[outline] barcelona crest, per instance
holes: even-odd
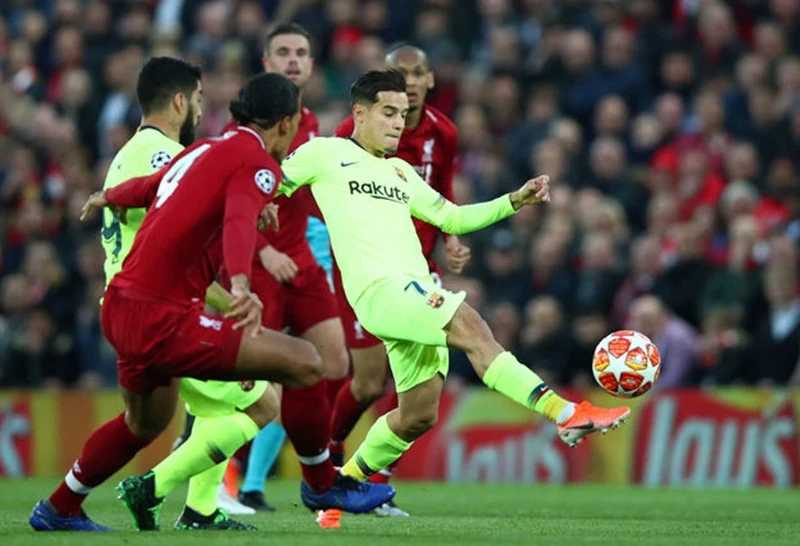
[[[444,302],[444,296],[437,293],[433,293],[427,300],[427,304],[433,308],[436,309],[440,308]]]

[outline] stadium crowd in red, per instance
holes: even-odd
[[[116,384],[114,354],[100,332],[98,306],[104,283],[98,225],[80,225],[77,212],[90,192],[100,187],[112,155],[134,132],[140,117],[133,93],[139,68],[150,55],[179,55],[203,66],[204,112],[199,136],[217,134],[228,121],[227,106],[247,77],[260,71],[261,38],[271,22],[294,19],[314,33],[316,66],[303,100],[319,117],[321,134],[330,135],[347,113],[346,90],[360,72],[382,65],[384,48],[399,40],[413,41],[427,51],[437,80],[429,102],[454,120],[461,136],[454,196],[457,202],[484,200],[509,190],[534,173],[550,174],[554,201],[546,208],[526,209],[503,226],[465,239],[474,256],[464,275],[445,279],[450,288],[468,290],[470,303],[483,310],[500,341],[553,383],[586,385],[593,345],[614,327],[630,326],[653,337],[666,363],[659,388],[696,384],[782,384],[800,380],[800,301],[797,290],[800,217],[800,0],[324,0],[139,0],[15,0],[0,7],[0,386],[92,386]],[[463,357],[453,355],[451,389],[476,380]]]

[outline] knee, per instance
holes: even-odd
[[[346,377],[347,375],[349,364],[349,354],[345,346],[342,346],[331,353],[331,356],[326,364],[327,369],[326,372],[328,378],[333,379],[340,379]]]
[[[133,435],[143,440],[152,441],[156,439],[159,435],[165,431],[169,424],[169,420],[157,418],[146,418],[141,415],[135,415],[130,412],[126,412],[125,421],[128,428]]]
[[[385,391],[385,377],[372,375],[366,377],[362,375],[360,376],[354,376],[351,385],[354,398],[361,403],[365,405],[371,404],[381,398]]]
[[[324,367],[323,362],[316,348],[310,343],[304,342],[295,355],[295,368],[297,375],[296,379],[297,387],[304,388],[311,387],[320,381],[324,376]]]
[[[438,418],[438,405],[426,408],[422,408],[410,414],[406,415],[401,414],[401,426],[403,429],[405,438],[417,439],[436,425]]]
[[[464,351],[468,354],[496,344],[495,338],[489,326],[479,313],[469,306],[464,303],[460,308],[447,328],[448,338],[448,344]]]

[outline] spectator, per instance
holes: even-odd
[[[525,323],[520,335],[520,360],[535,371],[550,384],[555,386],[569,384],[571,377],[570,360],[564,356],[571,353],[571,343],[562,308],[557,300],[550,296],[540,296],[530,301],[525,310]]]
[[[786,385],[795,373],[800,357],[800,299],[797,292],[798,278],[796,265],[786,265],[776,264],[767,268],[764,280],[764,292],[769,305],[768,315],[759,326],[756,334],[755,345],[756,349],[753,364],[753,371],[756,380],[763,384]]]
[[[633,302],[631,307],[629,327],[642,333],[647,336],[655,343],[661,355],[662,369],[656,388],[661,389],[670,389],[685,385],[696,372],[697,359],[699,347],[696,331],[685,321],[669,312],[664,306],[661,300],[654,296],[643,296]]]

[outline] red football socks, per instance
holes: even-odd
[[[102,483],[132,460],[139,451],[148,445],[151,441],[136,437],[125,424],[124,412],[94,431],[84,444],[82,452],[62,482],[48,499],[61,516],[73,516],[80,513],[82,503],[91,490]]]

